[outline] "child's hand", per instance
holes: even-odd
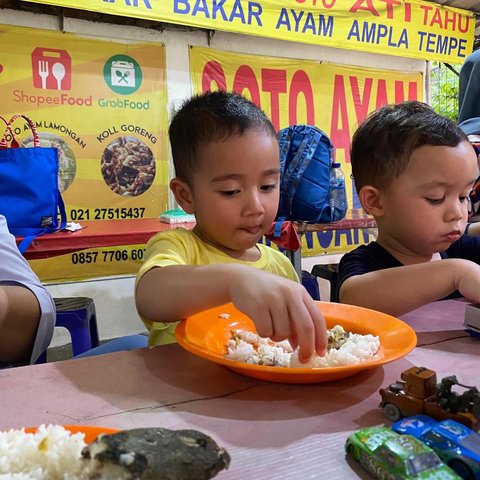
[[[480,302],[480,265],[467,260],[456,259],[456,264],[460,263],[461,267],[460,273],[456,275],[458,279],[456,285],[457,290],[466,298],[474,302]]]
[[[301,362],[307,362],[316,350],[319,356],[324,356],[326,352],[327,340],[325,321],[316,304],[302,285],[279,276],[249,267],[237,269],[235,276],[230,285],[230,293],[231,299],[235,306],[254,321],[259,335],[277,341],[288,339],[294,348],[299,346],[299,358]]]

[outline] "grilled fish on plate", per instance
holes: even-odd
[[[227,451],[217,445],[213,439],[204,433],[194,430],[171,430],[163,428],[139,428],[106,435],[101,435],[94,441],[85,447],[82,452],[83,461],[90,479],[139,480],[207,480],[214,477],[218,472],[229,467],[230,457]]]

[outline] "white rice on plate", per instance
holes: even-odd
[[[365,335],[347,332],[339,324],[328,330],[329,344],[326,356],[322,357],[315,355],[306,363],[301,363],[298,358],[298,348],[294,351],[288,341],[274,342],[270,339],[261,337],[251,331],[243,330],[232,330],[232,337],[227,343],[227,351],[226,358],[243,363],[259,365],[298,368],[320,368],[353,365],[369,360],[374,359],[380,348],[380,337],[369,334]]]
[[[73,433],[59,425],[40,425],[34,433],[28,433],[23,429],[0,432],[0,480],[127,480],[132,478],[129,472],[114,465],[102,469],[102,474],[98,473],[96,460],[91,461],[82,457],[82,449],[87,446],[85,442],[85,434],[81,432]]]
[[[72,433],[61,426],[55,425],[41,425],[35,433],[26,433],[24,429],[0,432],[0,480],[71,480],[84,478],[80,473],[81,463],[80,459],[82,449],[86,446],[83,433]]]

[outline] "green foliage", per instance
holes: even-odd
[[[430,83],[431,87],[431,106],[436,112],[456,122],[458,118],[458,101],[459,79],[458,72],[462,65],[455,65],[451,67],[456,71],[453,71],[444,64],[439,62],[432,62]]]

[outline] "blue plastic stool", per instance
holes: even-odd
[[[334,264],[320,264],[313,267],[311,272],[314,277],[319,277],[328,280],[330,283],[330,301],[338,303],[338,299],[336,293],[336,287],[338,275],[338,263]]]
[[[37,359],[35,362],[35,364],[42,364],[47,362],[47,351],[44,351]]]
[[[302,284],[314,300],[320,300],[320,292],[318,283],[317,278],[307,271],[302,271]]]
[[[56,320],[55,327],[64,327],[69,331],[71,338],[73,356],[77,355],[99,346],[99,339],[95,307],[93,299],[86,297],[66,297],[64,298],[53,298],[56,309]],[[47,362],[47,350],[39,356],[35,363],[40,364]]]
[[[56,327],[64,327],[69,331],[72,343],[72,349],[73,357],[92,348],[99,346],[99,339],[95,307],[93,299],[86,297],[67,297],[65,298],[54,298],[54,302],[56,307]]]

